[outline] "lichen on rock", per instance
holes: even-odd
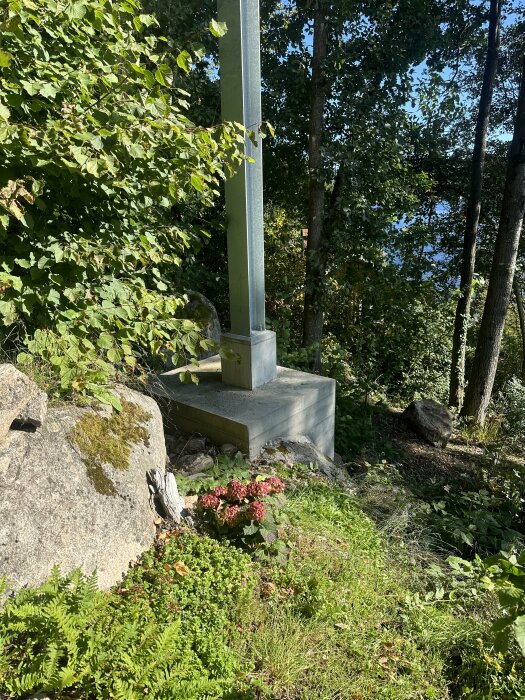
[[[149,420],[151,416],[145,410],[130,401],[122,401],[122,411],[113,413],[108,417],[95,413],[85,413],[77,422],[69,434],[70,441],[78,448],[86,465],[87,473],[96,491],[104,495],[115,496],[117,492],[111,479],[104,469],[104,465],[108,465],[118,470],[126,470],[129,465],[129,460],[132,446],[139,442],[149,445],[149,434],[147,429],[143,424]]]

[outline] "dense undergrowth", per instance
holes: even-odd
[[[75,574],[62,579],[57,571],[41,589],[20,591],[0,612],[0,690],[7,698],[22,697],[30,692],[53,691],[63,698],[216,698],[247,700],[261,698],[280,700],[467,698],[471,700],[521,698],[525,690],[522,658],[512,644],[506,654],[494,651],[490,623],[499,614],[495,597],[461,566],[450,569],[445,545],[436,547],[430,520],[424,526],[422,499],[398,493],[401,468],[395,476],[385,462],[356,478],[358,489],[354,495],[339,487],[321,482],[308,466],[278,467],[287,484],[285,512],[291,523],[283,534],[291,553],[285,565],[253,558],[228,543],[192,531],[162,533],[156,544],[109,594],[97,592],[94,579]],[[248,475],[251,466],[238,460],[225,460],[215,481]],[[382,493],[383,509],[377,507]]]

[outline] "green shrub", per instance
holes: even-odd
[[[118,600],[96,589],[96,575],[86,578],[77,571],[63,578],[56,568],[46,583],[37,589],[25,589],[9,600],[0,615],[0,690],[9,697],[19,697],[31,692],[46,692],[70,690],[85,693],[85,697],[139,699],[149,692],[156,698],[172,698],[171,688],[178,684],[194,694],[199,686],[206,687],[188,673],[192,660],[191,655],[184,656],[178,619],[162,625],[152,616],[145,616],[133,608],[119,606]]]
[[[238,657],[228,648],[228,641],[235,632],[234,623],[236,609],[252,596],[255,581],[249,557],[235,548],[220,543],[212,539],[191,534],[172,533],[161,547],[153,548],[144,554],[139,565],[128,573],[119,589],[125,601],[130,601],[148,616],[152,614],[159,623],[167,623],[175,616],[180,619],[181,644],[185,655],[192,655],[192,678],[208,678],[217,682],[217,688],[227,689],[239,668]]]
[[[514,638],[518,644],[523,655],[525,656],[525,551],[518,556],[510,555],[502,552],[484,560],[483,565],[485,572],[484,581],[489,588],[495,590],[504,614],[492,627],[495,634],[495,644],[497,651],[508,650],[510,640]]]
[[[189,534],[167,539],[164,545],[148,551],[138,566],[131,570],[115,592],[108,594],[96,590],[96,576],[85,577],[78,571],[63,578],[56,568],[47,582],[37,589],[23,589],[7,602],[0,614],[0,692],[12,698],[31,692],[67,691],[88,698],[137,700],[147,695],[157,700],[218,698],[230,691],[239,667],[239,659],[227,644],[234,634],[235,610],[253,593],[254,579],[248,558],[237,550],[208,539]]]
[[[6,327],[0,338],[4,351],[23,343],[22,363],[41,358],[56,371],[56,392],[87,392],[116,403],[102,386],[119,370],[130,371],[150,357],[195,355],[202,346],[198,324],[177,317],[185,298],[169,290],[165,280],[200,234],[185,222],[185,213],[174,215],[171,208],[194,213],[214,202],[220,181],[239,158],[238,146],[241,136],[236,126],[225,124],[212,128],[200,128],[186,118],[188,93],[177,88],[166,52],[171,50],[167,42],[154,36],[155,18],[141,13],[137,0],[38,0],[23,2],[0,3],[0,244],[2,251],[0,278],[0,322]],[[178,70],[189,71],[191,57],[186,50],[177,57]]]
[[[497,412],[501,414],[503,418],[503,430],[507,449],[512,446],[515,449],[521,450],[525,448],[525,385],[516,377],[511,377],[505,384],[502,389],[496,403]]]
[[[514,549],[522,545],[525,537],[521,520],[522,516],[521,496],[517,502],[506,495],[487,488],[482,488],[476,491],[456,491],[444,492],[442,498],[419,504],[419,511],[427,515],[427,521],[440,535],[443,541],[448,543],[466,556],[478,552],[485,554],[491,553],[503,548]]]

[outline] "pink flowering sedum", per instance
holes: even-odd
[[[259,530],[275,527],[276,510],[282,503],[277,499],[271,499],[274,495],[282,493],[285,489],[285,485],[282,480],[275,476],[251,481],[246,485],[235,479],[231,480],[226,486],[218,486],[206,494],[199,497],[198,505],[216,527],[229,530],[228,536],[252,537],[254,541],[261,537]],[[262,523],[263,519],[265,524],[253,530],[253,525]]]
[[[220,504],[219,498],[213,493],[209,493],[202,496],[198,499],[198,503],[202,509],[207,510],[217,510]]]
[[[270,493],[275,494],[281,493],[285,490],[285,485],[281,479],[275,476],[270,476],[265,482],[270,488]]]
[[[225,522],[231,525],[237,524],[241,518],[241,507],[237,505],[228,506],[225,511],[223,516]]]
[[[217,486],[211,493],[217,497],[218,498],[225,498],[227,495],[228,491],[227,487],[223,486]]]
[[[248,507],[245,512],[246,517],[250,520],[257,522],[261,522],[263,520],[266,513],[266,505],[259,501],[253,501]]]
[[[248,484],[246,488],[248,498],[261,499],[268,495],[272,492],[272,488],[268,481],[263,481],[259,482],[255,481]]]
[[[243,501],[246,497],[247,493],[247,487],[237,480],[232,480],[228,485],[227,496],[226,494],[227,499],[231,502],[239,502]]]

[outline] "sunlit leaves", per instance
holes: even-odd
[[[186,50],[179,53],[176,60],[177,64],[184,72],[188,73],[191,67],[191,63],[192,61],[190,53]]]
[[[225,35],[227,31],[227,26],[225,22],[220,22],[212,18],[209,25],[209,31],[214,37],[219,38]]]
[[[102,396],[98,388],[120,368],[136,368],[138,359],[152,361],[155,356],[192,354],[199,346],[198,326],[184,327],[178,319],[183,300],[165,279],[180,262],[194,239],[190,230],[174,221],[171,206],[183,204],[197,211],[214,203],[221,179],[240,162],[241,134],[233,124],[201,129],[186,117],[190,95],[172,84],[177,74],[190,72],[193,58],[203,57],[198,43],[177,54],[178,71],[164,52],[169,49],[167,42],[155,36],[156,18],[142,13],[137,0],[75,0],[64,3],[34,0],[0,5],[0,239],[2,247],[0,322],[8,326],[22,320],[29,354],[52,364],[58,376],[58,392],[72,389]]]
[[[9,66],[9,64],[13,57],[10,53],[0,50],[0,68],[3,68]]]

